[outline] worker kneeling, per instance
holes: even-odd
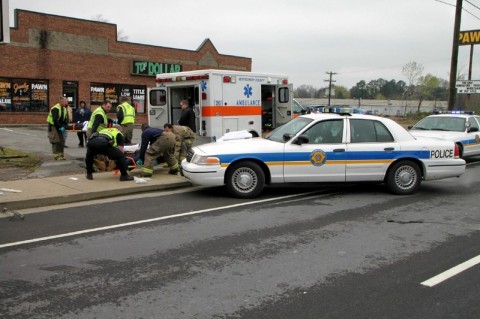
[[[123,135],[118,128],[106,128],[92,135],[87,144],[86,161],[86,165],[87,173],[86,178],[93,181],[93,169],[94,159],[96,155],[103,155],[116,162],[117,168],[121,171],[120,181],[129,181],[134,179],[133,177],[128,175],[128,169],[123,150],[124,144],[125,144]]]
[[[143,176],[147,177],[152,176],[153,172],[153,164],[159,156],[163,156],[169,168],[168,173],[174,175],[178,174],[179,166],[178,162],[175,156],[175,134],[171,133],[172,132],[163,131],[159,137],[152,143],[150,145],[146,151],[145,156],[145,161],[144,165],[142,169]]]

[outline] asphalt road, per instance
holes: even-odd
[[[411,196],[388,195],[383,185],[303,186],[269,188],[262,196],[254,200],[231,199],[223,188],[198,188],[164,193],[141,195],[83,204],[29,210],[25,221],[0,218],[0,318],[470,318],[478,318],[480,314],[478,283],[480,278],[480,265],[473,266],[431,287],[422,283],[479,255],[480,221],[478,190],[480,183],[479,163],[471,162],[465,175],[459,178],[423,183],[420,192]]]

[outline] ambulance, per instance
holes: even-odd
[[[181,113],[180,100],[187,100],[193,109],[196,116],[196,126],[198,135],[206,138],[206,142],[213,141],[230,132],[246,130],[254,136],[260,136],[288,122],[293,116],[292,108],[293,104],[293,85],[289,83],[287,75],[280,75],[211,69],[162,74],[156,75],[156,87],[148,89],[148,122],[150,126],[162,128],[165,123],[177,123]]]

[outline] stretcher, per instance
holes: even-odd
[[[88,121],[86,121],[82,123],[69,123],[65,129],[65,131],[70,132],[86,132],[88,127]]]

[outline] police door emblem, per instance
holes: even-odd
[[[315,166],[322,166],[326,161],[326,155],[324,151],[322,150],[320,150],[316,149],[318,150],[313,150],[310,156],[310,162]]]

